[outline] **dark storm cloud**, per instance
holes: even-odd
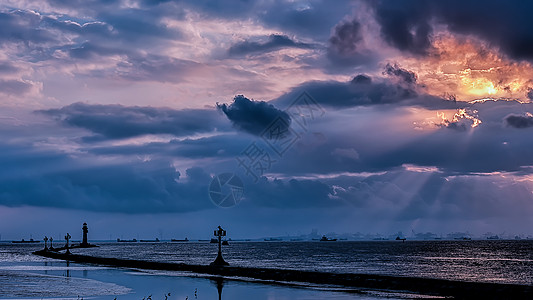
[[[304,91],[308,93],[318,102],[322,105],[335,108],[346,108],[350,107],[389,104],[393,104],[409,106],[410,105],[424,107],[430,109],[457,108],[457,103],[421,92],[415,82],[416,78],[414,73],[401,69],[392,68],[391,78],[379,79],[374,80],[370,77],[366,75],[357,75],[350,82],[324,81],[307,82],[295,88],[287,94],[273,101],[283,106],[288,105],[293,101]]]
[[[281,118],[289,126],[291,122],[290,116],[285,112],[278,109],[274,106],[264,101],[257,101],[248,99],[242,95],[238,95],[230,105],[224,104],[217,104],[217,107],[223,112],[236,128],[255,135],[260,135],[272,122],[278,118]]]
[[[442,124],[439,124],[438,126],[454,130],[459,131],[465,131],[469,128],[471,124],[467,124],[460,122],[456,122],[446,121]]]
[[[376,19],[380,25],[382,37],[391,45],[401,50],[417,54],[427,54],[431,45],[430,41],[433,30],[431,26],[432,21],[445,24],[451,32],[467,35],[474,35],[498,47],[512,58],[532,60],[533,54],[530,50],[533,46],[533,19],[529,16],[533,7],[533,3],[526,1],[515,1],[511,3],[499,0],[493,0],[483,1],[482,5],[476,0],[457,0],[445,1],[433,0],[429,1],[421,0],[395,1],[381,0],[379,1],[366,1],[374,10]]]
[[[402,82],[410,85],[411,84],[415,84],[417,80],[417,76],[414,72],[404,69],[400,67],[396,64],[392,65],[389,63],[385,66],[385,70],[383,72],[384,76],[385,74],[387,75],[396,77]]]
[[[284,35],[273,34],[269,36],[266,41],[245,41],[232,45],[228,50],[228,54],[231,56],[242,56],[250,54],[260,54],[269,52],[277,50],[284,48],[300,48],[307,49],[313,47],[310,45],[305,43],[297,42],[288,37]]]
[[[429,23],[428,10],[426,3],[428,1],[410,1],[404,2],[383,0],[385,1],[368,1],[375,9],[375,15],[376,19],[381,26],[381,32],[383,39],[393,46],[401,50],[417,54],[425,54],[430,46],[430,36],[432,29]]]
[[[356,75],[351,81],[352,84],[370,84],[372,81],[371,77],[363,74],[358,74],[360,75]]]
[[[504,121],[507,126],[515,128],[524,128],[533,127],[533,117],[530,115],[525,116],[523,115],[517,115],[511,114],[504,118]]]
[[[335,27],[334,33],[332,37],[330,37],[329,42],[332,48],[337,52],[342,55],[347,55],[354,54],[357,50],[357,44],[363,39],[360,30],[361,24],[355,20],[349,22],[345,22],[340,24]]]
[[[15,163],[3,164],[4,172],[14,171],[9,177],[0,177],[0,188],[2,192],[0,199],[0,205],[13,206],[26,206],[53,207],[79,209],[93,211],[100,211],[130,213],[147,213],[178,212],[198,210],[212,207],[206,191],[210,180],[210,176],[200,169],[191,169],[185,170],[188,176],[187,180],[180,179],[180,173],[174,169],[169,161],[132,162],[100,165],[96,162],[84,164],[79,160],[73,160],[63,154],[41,153],[34,151],[27,153],[27,149],[22,153],[13,153],[9,159],[18,162],[25,162],[28,158],[30,163],[25,166]],[[1,150],[6,150],[5,145],[0,145]],[[24,168],[24,172],[17,172],[19,168]]]
[[[59,109],[53,109],[38,111],[38,112],[52,117],[66,125],[83,128],[109,139],[116,139],[132,137],[148,134],[169,134],[179,136],[184,136],[199,133],[204,133],[213,131],[224,125],[220,122],[221,118],[214,110],[188,109],[184,110],[175,110],[167,108],[139,107],[130,107],[119,105],[93,105],[81,103],[75,103]]]
[[[336,25],[328,41],[326,55],[329,62],[327,69],[330,71],[336,71],[353,72],[354,67],[370,66],[374,67],[377,62],[378,57],[376,53],[364,48],[364,33],[362,32],[360,22],[354,19],[350,21],[343,21]]]

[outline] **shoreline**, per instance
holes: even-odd
[[[232,277],[239,277],[256,279],[282,283],[293,282],[307,283],[323,285],[333,285],[356,288],[416,293],[427,295],[461,298],[483,297],[487,299],[520,298],[527,296],[533,296],[533,286],[528,285],[474,282],[469,282],[439,279],[405,277],[367,274],[341,273],[330,273],[315,271],[309,271],[227,266],[223,267],[204,265],[196,265],[181,263],[171,263],[89,256],[76,254],[66,254],[41,250],[32,253],[40,256],[74,262],[138,269],[173,271],[184,271],[203,274]]]

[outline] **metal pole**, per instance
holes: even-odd
[[[221,245],[221,241],[222,237],[220,232],[219,230],[218,241],[218,254],[221,258],[222,256]]]

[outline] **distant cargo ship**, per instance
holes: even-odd
[[[189,241],[188,238],[184,238],[186,239],[171,239],[171,242],[187,242]]]
[[[137,239],[125,240],[123,240],[119,238],[117,238],[117,242],[121,242],[125,243],[130,242],[128,243],[137,242]]]
[[[337,241],[337,239],[335,238],[330,238],[332,239],[325,237],[327,236],[323,236],[320,240],[321,241]]]
[[[24,244],[29,243],[40,243],[40,241],[36,241],[32,239],[31,239],[27,241],[23,239],[19,241],[12,241],[12,243]]]
[[[154,240],[140,240],[140,242],[149,243],[159,242],[161,241],[157,238]]]

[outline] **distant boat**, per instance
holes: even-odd
[[[31,239],[28,241],[27,241],[23,239],[19,241],[12,241],[12,243],[24,244],[29,243],[40,243],[40,241],[35,241],[32,239]]]
[[[264,239],[264,241],[282,241],[282,239],[280,238],[267,238],[269,239]]]
[[[218,243],[218,240],[215,238],[211,238],[210,243]]]
[[[140,242],[151,243],[155,242],[159,242],[161,241],[157,238],[154,240],[140,240]]]
[[[225,241],[222,241],[222,245],[229,245],[228,241],[227,240],[223,240]]]
[[[497,235],[492,235],[494,236],[489,236],[488,235],[487,240],[498,240],[501,238]]]
[[[395,240],[396,240],[400,241],[398,240],[405,241],[406,239],[407,238],[402,238],[399,236],[397,236]]]
[[[327,236],[323,236],[320,240],[321,241],[337,241],[337,239],[335,238],[331,239],[326,237]]]
[[[117,242],[127,243],[136,242],[137,242],[137,239],[125,240],[123,240],[119,238],[117,238]]]
[[[171,239],[171,242],[187,242],[189,241],[188,238],[184,238],[186,239]]]
[[[471,240],[471,237],[465,237],[467,236],[463,237],[454,238],[454,240]]]

